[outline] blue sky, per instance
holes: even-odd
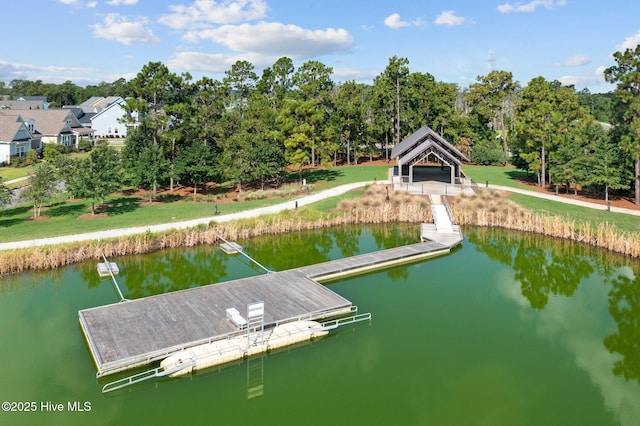
[[[614,64],[612,52],[640,44],[640,4],[629,0],[598,1],[594,0],[453,0],[449,1],[403,0],[12,0],[2,5],[4,43],[0,51],[0,81],[23,79],[60,83],[69,80],[79,85],[112,82],[122,77],[130,80],[149,61],[162,61],[175,73],[190,72],[196,79],[205,74],[218,79],[236,60],[249,60],[258,73],[284,55],[292,58],[296,67],[308,60],[317,60],[332,68],[334,81],[354,80],[368,84],[387,66],[392,56],[408,58],[411,72],[431,73],[437,80],[467,86],[493,68],[510,71],[523,86],[537,75],[596,92],[612,91],[612,86],[604,82],[601,71]]]

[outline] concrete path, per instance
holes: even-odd
[[[607,206],[605,205],[567,198],[550,194],[510,187],[490,184],[489,187],[495,189],[521,194],[569,204],[600,210],[607,210]],[[612,206],[611,209],[612,212],[628,214],[638,216],[640,216],[640,210],[636,210],[616,207]]]
[[[272,214],[291,209],[304,206],[325,199],[341,195],[351,190],[371,184],[390,184],[390,181],[371,181],[348,184],[337,187],[276,205],[230,214],[206,217],[187,221],[127,228],[116,229],[87,233],[4,243],[0,243],[0,250],[4,250],[51,245],[81,241],[96,240],[153,232],[161,232],[173,229],[185,229],[212,222],[217,222],[221,223],[238,219],[255,217],[266,214]],[[488,185],[492,188],[550,200],[562,202],[600,210],[606,210],[607,206],[557,196],[538,192],[509,187],[494,185]],[[640,216],[640,211],[612,207],[610,211]]]

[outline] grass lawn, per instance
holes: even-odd
[[[527,189],[529,188],[515,179],[526,179],[527,175],[526,171],[511,167],[489,166],[483,166],[467,165],[462,168],[462,170],[466,176],[472,179],[480,186],[485,185],[487,180],[491,184],[518,188]]]
[[[0,176],[3,182],[7,182],[7,181],[23,177],[28,176],[32,169],[31,165],[26,167],[0,167]]]
[[[543,200],[539,198],[518,194],[511,194],[509,198],[526,209],[541,214],[550,216],[555,215],[568,218],[571,220],[586,222],[596,226],[600,223],[607,223],[614,224],[617,229],[636,233],[640,232],[640,217],[631,215],[587,208],[550,200]]]
[[[323,190],[349,183],[378,180],[387,180],[389,169],[393,166],[390,162],[389,165],[376,165],[350,166],[303,170],[302,177],[306,180],[308,184],[313,184],[316,190]],[[298,171],[287,174],[287,179],[293,181],[298,181]]]
[[[90,200],[70,201],[59,198],[41,213],[49,218],[34,220],[30,205],[26,205],[0,210],[0,226],[5,232],[0,233],[0,242],[16,241],[98,231],[104,230],[175,222],[211,216],[215,213],[213,201],[205,202],[180,201],[149,204],[133,196],[108,197],[105,203],[109,205],[108,216],[85,219],[78,218],[90,212]],[[359,167],[342,167],[307,170],[303,171],[303,176],[309,184],[313,184],[315,192],[344,184],[376,179],[386,180],[389,166],[361,166]],[[219,214],[227,214],[281,203],[298,197],[281,197],[283,198],[217,204]],[[313,210],[328,210],[336,206],[340,199],[321,201],[313,206]],[[344,196],[348,198],[358,195],[358,191]],[[294,172],[291,178],[297,180],[298,172]]]

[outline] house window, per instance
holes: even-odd
[[[112,128],[110,127],[108,127],[108,134],[111,134],[112,132]]]
[[[26,149],[25,145],[19,144],[17,144],[16,147],[16,153],[17,157],[24,157],[25,155]]]
[[[72,121],[69,117],[67,120],[66,118],[66,122],[67,126],[71,127]]]
[[[117,126],[114,130],[114,132],[117,136],[118,132],[118,130]]]
[[[28,127],[29,132],[34,133],[35,131],[35,122],[33,120],[29,120],[27,124],[27,129]]]

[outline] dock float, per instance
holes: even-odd
[[[247,328],[237,319],[233,322],[230,317],[241,314],[244,308],[259,301],[265,305],[262,326],[264,330],[298,321],[322,321],[352,314],[358,309],[349,301],[319,283],[405,263],[416,262],[426,258],[448,253],[452,247],[433,241],[415,244],[369,253],[289,270],[177,291],[79,311],[79,321],[97,370],[98,377],[150,364],[194,347],[247,334]]]

